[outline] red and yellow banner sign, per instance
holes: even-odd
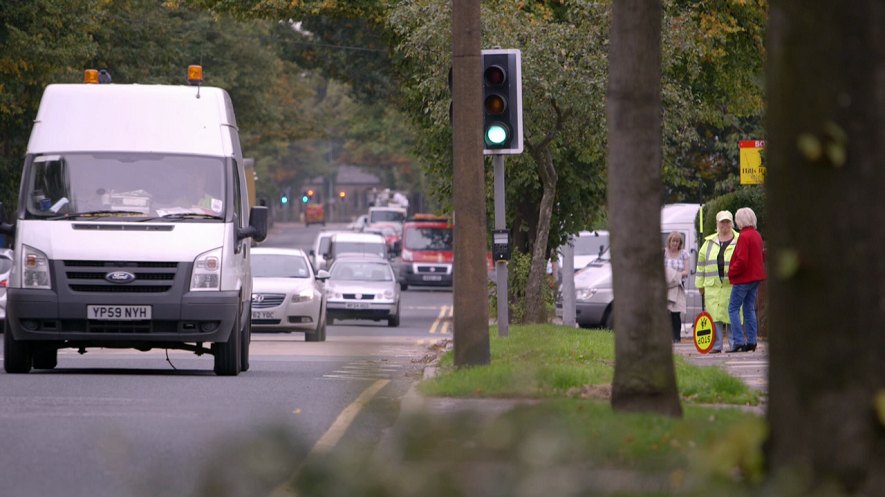
[[[740,154],[740,184],[763,184],[766,173],[766,168],[763,162],[762,152],[766,143],[762,140],[747,140],[739,142]]]

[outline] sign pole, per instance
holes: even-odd
[[[508,266],[506,260],[495,260],[495,267],[497,291],[497,313],[498,333],[499,337],[507,337],[509,332]],[[505,203],[504,155],[493,155],[494,175],[494,200],[495,230],[506,230]]]

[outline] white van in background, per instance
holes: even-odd
[[[91,84],[58,84],[45,88],[27,148],[18,205],[12,224],[0,223],[0,231],[13,236],[15,257],[8,286],[4,344],[4,367],[9,374],[56,367],[59,348],[86,350],[90,348],[181,349],[214,356],[214,371],[220,375],[235,375],[249,368],[251,301],[250,239],[263,241],[267,230],[267,208],[249,206],[243,159],[233,107],[227,92],[218,88],[190,86]]]
[[[612,286],[611,251],[607,250],[603,255],[575,273],[576,305],[576,321],[581,328],[592,328],[596,327],[613,328],[612,302],[614,298]],[[696,226],[701,204],[680,203],[664,205],[661,212],[661,262],[663,266],[663,252],[669,232],[676,231],[683,235],[684,247],[690,255],[690,273],[686,283],[687,312],[683,314],[683,330],[686,330],[686,324],[692,325],[695,316],[702,310],[701,296],[694,284],[694,277],[700,238]],[[689,331],[683,331],[683,336],[691,335]]]

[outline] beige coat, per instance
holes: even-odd
[[[675,312],[686,313],[686,294],[682,278],[682,273],[669,267],[665,267],[667,287],[667,307],[670,312]]]

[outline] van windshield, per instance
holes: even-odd
[[[452,251],[453,235],[451,228],[408,228],[405,232],[404,246],[410,250],[421,250]]]
[[[27,216],[31,218],[110,220],[119,221],[121,217],[181,221],[224,219],[226,211],[224,173],[225,164],[222,158],[142,153],[78,153],[58,155],[37,155],[25,172],[27,185],[25,203]]]
[[[405,214],[400,211],[389,210],[391,211],[383,210],[377,210],[371,212],[369,221],[372,223],[383,222],[395,222],[400,223],[404,222],[405,218]]]

